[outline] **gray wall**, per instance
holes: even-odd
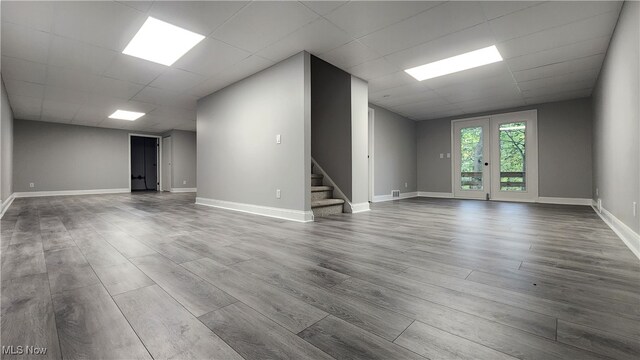
[[[438,154],[451,152],[451,133],[450,120],[533,109],[538,109],[539,190],[539,197],[591,198],[592,178],[592,155],[591,140],[592,116],[590,98],[572,100],[540,104],[511,109],[487,112],[437,120],[426,120],[418,123],[418,190],[428,192],[451,192],[451,158],[440,159]]]
[[[14,170],[13,183],[15,192],[108,189],[121,189],[128,188],[128,131],[23,120],[14,120]],[[35,188],[29,188],[29,182],[35,183]]]
[[[14,140],[13,136],[14,120],[12,110],[9,103],[4,82],[0,80],[1,84],[0,89],[1,102],[0,135],[0,202],[3,202],[14,192],[13,187],[13,146]]]
[[[309,53],[299,53],[273,66],[199,100],[197,112],[197,169],[198,197],[240,203],[296,210],[310,210],[310,165],[308,136],[310,116],[308,109],[308,89]],[[281,199],[276,199],[276,188],[282,189]],[[276,134],[281,134],[282,144],[276,144]]]
[[[163,135],[172,137],[172,181],[171,188],[197,188],[197,183],[196,179],[197,173],[196,169],[197,155],[197,137],[196,132],[179,130],[173,130]],[[186,180],[186,184],[182,183]]]
[[[352,148],[351,105],[351,76],[342,70],[318,58],[311,56],[311,155],[315,160],[331,178],[350,201],[352,198]]]
[[[640,234],[640,213],[634,218],[632,208],[632,202],[640,203],[640,118],[639,101],[640,97],[639,50],[639,25],[640,3],[627,1],[624,4],[605,59],[593,96],[594,120],[594,174],[593,199],[602,199],[602,206],[617,218],[636,232]],[[599,191],[599,197],[595,193],[596,187]]]
[[[374,195],[390,195],[392,190],[399,190],[403,193],[417,191],[417,173],[416,169],[417,159],[416,132],[417,122],[372,104],[368,104],[374,111]],[[407,182],[408,187],[404,188]]]

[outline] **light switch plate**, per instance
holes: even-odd
[[[276,136],[276,142],[277,144],[281,144],[281,136],[282,135],[278,134]]]
[[[35,186],[35,184],[34,183],[30,183],[29,186],[30,188],[34,188]]]
[[[279,199],[281,198],[281,191],[280,189],[276,189],[276,198]]]
[[[447,158],[451,158],[451,153],[447,153]]]
[[[440,153],[440,157],[441,159],[444,158],[444,154],[442,153]]]

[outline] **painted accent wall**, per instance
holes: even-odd
[[[418,191],[451,193],[451,169],[452,159],[445,156],[451,152],[451,120],[534,109],[538,110],[539,189],[539,197],[554,197],[587,199],[591,198],[592,180],[592,115],[590,98],[554,102],[509,109],[467,115],[442,119],[421,121],[417,123],[417,131]],[[440,153],[446,154],[443,159],[439,158]]]
[[[374,196],[390,195],[393,190],[399,190],[403,193],[417,191],[417,173],[416,169],[417,159],[416,132],[417,122],[380,107],[373,104],[368,104],[374,111]]]
[[[305,211],[310,210],[310,177],[311,171],[309,134],[310,128],[309,93],[309,53],[301,52],[277,64],[203,98],[198,101],[197,112],[197,198],[274,208]],[[276,189],[281,189],[281,199],[276,199]],[[281,134],[281,144],[276,143],[277,134]]]
[[[634,218],[632,202],[640,206],[640,72],[640,49],[640,3],[633,1],[626,1],[623,6],[606,55],[602,69],[593,94],[594,130],[593,168],[594,166],[593,187],[589,197],[602,200],[602,207],[635,232],[640,235],[640,207]],[[636,244],[636,251],[640,251],[640,244]]]
[[[10,106],[4,82],[0,79],[1,102],[0,135],[0,204],[9,198],[14,191],[13,186],[13,161],[14,139],[13,133],[14,123],[14,119],[12,110]]]

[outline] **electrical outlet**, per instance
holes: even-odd
[[[637,215],[637,203],[635,202],[633,202],[633,216],[636,217]]]
[[[183,185],[186,185],[187,183],[187,181],[185,180],[183,180]]]
[[[439,154],[439,155],[441,159],[444,158],[444,154],[442,153]]]
[[[447,153],[446,155],[448,155],[445,157],[450,158],[451,158],[451,153]]]
[[[35,184],[33,183],[29,183],[29,187],[32,188],[36,187],[35,186]]]
[[[276,198],[279,199],[281,198],[281,191],[280,189],[276,189]]]
[[[409,183],[405,182],[405,188],[408,188],[408,184]]]
[[[281,144],[281,136],[282,135],[278,134],[276,136],[276,142],[277,144]]]
[[[597,188],[596,187],[595,192],[596,196],[600,195],[599,194],[599,189]]]

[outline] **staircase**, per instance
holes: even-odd
[[[343,208],[344,200],[333,198],[333,192],[334,188],[331,186],[323,186],[323,175],[319,174],[314,174],[312,167],[311,182],[311,207],[315,218],[316,217],[320,217],[343,213]]]

